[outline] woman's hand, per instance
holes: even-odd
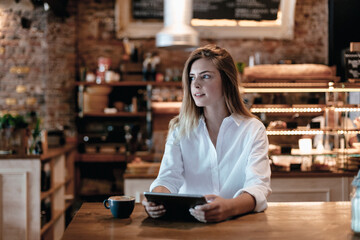
[[[163,205],[156,205],[156,204],[152,202],[148,202],[146,198],[145,197],[143,201],[142,202],[143,207],[144,205],[145,210],[150,217],[153,218],[158,218],[164,215],[166,211],[166,210]]]
[[[191,215],[195,217],[198,221],[203,222],[217,222],[225,220],[231,216],[231,208],[230,199],[225,199],[219,196],[213,195],[205,195],[206,199],[208,203],[203,205],[199,205],[194,208],[189,209]]]
[[[156,204],[152,202],[148,202],[146,198],[145,197],[141,204],[144,206],[145,210],[150,217],[154,218],[158,218],[164,215],[166,211],[166,210],[163,205],[156,205]],[[154,188],[152,192],[166,193],[170,193],[170,190],[163,186],[158,186]]]
[[[247,213],[253,211],[256,205],[256,201],[254,197],[246,192],[244,192],[235,198],[230,199],[226,199],[216,195],[207,195],[205,196],[208,203],[203,205],[199,205],[189,210],[191,215],[193,215],[198,221],[205,222],[218,222],[223,221],[231,217],[238,215]]]

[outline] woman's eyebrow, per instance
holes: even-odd
[[[206,70],[201,72],[198,74],[210,73],[214,73],[214,71]],[[193,75],[195,74],[190,72],[189,75]]]

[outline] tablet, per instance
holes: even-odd
[[[198,205],[206,204],[207,202],[203,195],[193,194],[182,194],[168,193],[164,193],[144,192],[144,196],[146,197],[149,202],[153,202],[157,204],[163,204],[166,210],[164,217],[165,218],[184,220],[196,220],[189,212],[189,208],[194,208],[197,204]]]

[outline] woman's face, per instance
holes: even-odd
[[[207,59],[202,58],[195,61],[192,65],[190,71],[189,76],[191,91],[192,98],[194,99],[195,103],[198,107],[218,107],[216,106],[224,107],[224,98],[222,92],[222,85],[221,76],[219,71],[211,61]]]

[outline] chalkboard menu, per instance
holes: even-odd
[[[345,54],[346,75],[346,77],[349,79],[360,79],[360,52],[355,51],[353,52],[347,51]]]
[[[146,0],[132,0],[132,15],[134,19],[163,19],[163,1],[165,0],[150,0],[152,1]]]
[[[193,5],[193,18],[204,19],[225,19],[248,20],[277,20],[277,13],[279,9],[280,0],[194,0]]]
[[[279,11],[280,0],[193,0],[193,18],[202,19],[225,19],[248,20],[254,20],[258,21],[263,20],[276,20],[278,9]],[[154,0],[150,1],[146,0],[132,0],[132,14],[134,19],[163,19],[163,0]]]

